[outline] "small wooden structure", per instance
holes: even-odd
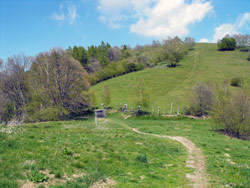
[[[95,110],[95,122],[97,127],[97,119],[101,118],[105,118],[105,122],[107,125],[106,116],[106,109],[97,109],[99,110]]]

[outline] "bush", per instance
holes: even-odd
[[[43,109],[39,110],[38,110],[30,115],[29,117],[30,118],[25,121],[29,122],[46,121],[56,121],[61,120],[69,114],[67,110],[62,107],[58,106],[59,107],[53,106],[49,106]]]
[[[34,172],[33,170],[29,176],[29,180],[35,183],[39,183],[44,182],[48,180],[48,177],[44,174],[36,170]]]
[[[70,150],[66,148],[64,148],[63,153],[63,154],[72,156],[73,154],[74,153]]]
[[[242,90],[233,95],[228,94],[226,97],[225,94],[220,94],[213,108],[212,118],[214,123],[214,127],[216,130],[220,130],[225,132],[227,134],[232,135],[238,138],[243,139],[250,139],[250,107],[249,109],[250,103],[250,99],[249,94],[245,91]]]
[[[203,116],[204,115],[208,113],[208,111],[212,109],[213,101],[214,95],[213,97],[213,92],[210,86],[207,84],[205,84],[201,83],[197,85],[194,90],[193,93],[192,97],[190,99],[190,104],[188,108],[186,108],[185,113],[187,115]]]
[[[231,50],[235,50],[236,46],[236,40],[233,38],[223,38],[223,39],[219,41],[217,45],[219,50],[222,51]]]
[[[238,77],[236,77],[232,79],[231,82],[231,86],[240,87],[242,86],[242,78]]]
[[[139,154],[136,158],[136,161],[141,162],[147,164],[148,163],[147,158],[147,156],[145,155],[140,154],[140,156]]]

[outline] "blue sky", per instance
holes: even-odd
[[[246,34],[250,34],[250,0],[0,0],[0,58],[5,60],[10,56],[21,53],[28,55],[34,56],[41,52],[47,51],[53,47],[61,47],[65,49],[69,46],[80,45],[86,47],[93,44],[98,45],[101,41],[108,42],[113,46],[119,46],[123,44],[129,44],[133,47],[137,44],[149,44],[154,40],[161,40],[169,36],[173,37],[177,35],[183,39],[187,36],[193,36],[197,42],[215,42],[227,34],[234,34],[239,33]]]

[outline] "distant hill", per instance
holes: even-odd
[[[136,107],[133,104],[133,100],[135,91],[134,87],[139,79],[144,79],[145,87],[150,94],[150,105],[149,110],[151,111],[153,106],[155,113],[159,105],[160,107],[168,113],[172,102],[176,112],[176,107],[179,106],[182,113],[184,108],[188,103],[188,97],[192,94],[192,90],[195,85],[200,82],[208,82],[222,84],[227,81],[230,88],[230,82],[233,77],[239,76],[244,79],[243,87],[249,88],[250,78],[250,62],[246,60],[248,54],[239,50],[233,51],[224,51],[226,52],[217,51],[217,44],[197,44],[194,50],[189,52],[180,63],[180,66],[173,68],[166,68],[165,66],[166,62],[162,62],[158,66],[140,71],[131,73],[108,80],[91,87],[91,90],[94,91],[96,96],[98,106],[101,102],[101,97],[103,90],[103,86],[107,84],[111,92],[111,106],[114,108],[118,108],[120,104],[128,103],[128,108]]]

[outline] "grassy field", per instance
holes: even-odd
[[[129,108],[134,108],[134,96],[135,90],[134,88],[140,79],[144,80],[146,89],[150,95],[150,112],[153,106],[154,108],[155,113],[160,105],[163,111],[164,107],[167,114],[170,110],[171,103],[172,101],[175,111],[178,105],[183,113],[183,109],[188,103],[188,98],[192,92],[192,88],[199,82],[204,82],[217,83],[220,85],[227,81],[230,88],[230,80],[238,75],[244,79],[244,87],[249,89],[250,77],[250,63],[246,60],[247,56],[247,53],[238,51],[227,51],[223,52],[217,51],[217,44],[197,44],[194,51],[190,51],[188,55],[180,62],[180,66],[173,68],[164,68],[164,62],[156,67],[137,72],[132,73],[118,77],[100,83],[90,88],[95,92],[97,99],[97,104],[101,105],[101,96],[103,92],[103,86],[108,85],[111,91],[111,106],[115,108],[119,107],[120,103],[127,103]]]
[[[125,126],[136,128],[143,132],[165,135],[182,136],[191,140],[201,149],[206,160],[208,179],[211,187],[250,187],[250,162],[249,158],[250,154],[250,142],[231,138],[212,131],[211,120],[191,120],[186,118],[176,119],[172,119],[153,117],[138,118],[134,117],[124,120],[121,114],[114,114],[108,117],[108,122],[106,128],[104,122],[99,122],[99,128],[95,127],[93,119],[82,121],[48,122],[49,123],[29,124],[19,127],[15,127],[11,128],[1,127],[0,138],[1,138],[0,149],[0,187],[11,187],[11,188],[30,185],[34,187],[50,187],[54,188],[65,187],[95,187],[96,184],[105,184],[115,187],[190,187],[190,181],[184,176],[188,173],[192,173],[192,169],[186,167],[187,153],[186,149],[180,143],[164,138],[159,138],[146,135],[136,134]],[[38,181],[47,180],[45,183],[31,183]]]
[[[171,141],[163,141],[159,138],[138,135],[127,129],[118,123],[114,122],[109,119],[108,126],[101,124],[99,128],[95,128],[94,119],[86,121],[52,122],[35,124],[30,124],[19,127],[9,128],[1,127],[0,160],[0,187],[8,187],[12,188],[24,185],[29,185],[39,187],[47,186],[55,188],[64,187],[89,187],[95,182],[99,182],[106,179],[111,181],[118,187],[136,187],[140,186],[145,187],[188,187],[188,181],[185,177],[186,173],[192,171],[185,166],[186,156],[187,154],[184,147],[179,143]],[[46,176],[44,180],[48,179],[48,183],[39,183],[33,184],[32,182],[43,180],[41,173]]]

